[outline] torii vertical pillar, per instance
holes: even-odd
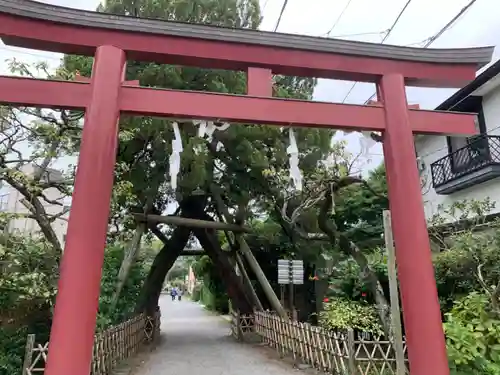
[[[45,375],[89,375],[91,363],[102,268],[108,223],[118,137],[119,97],[125,65],[125,52],[113,46],[103,46],[98,48],[95,57],[91,81],[91,99],[87,106],[68,229],[66,245],[61,264],[61,272],[49,345],[49,353]]]
[[[398,275],[400,286],[411,375],[449,375],[449,370],[445,342],[429,241],[421,194],[419,174],[417,168],[413,136],[410,124],[405,89],[404,77],[397,73],[382,77],[378,88],[380,98],[384,103],[386,122],[383,144],[392,221],[393,235],[395,240]]]

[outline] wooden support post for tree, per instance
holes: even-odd
[[[219,222],[215,221],[202,220],[191,218],[176,216],[166,216],[150,214],[147,215],[139,213],[133,213],[134,218],[139,222],[156,223],[161,223],[169,225],[184,226],[195,228],[211,229],[220,230],[225,230],[235,232],[250,232],[249,229],[239,225]]]
[[[389,210],[384,210],[383,213],[384,237],[386,246],[388,259],[387,263],[390,294],[391,317],[393,337],[393,344],[396,360],[396,375],[403,375],[406,373],[404,357],[404,353],[402,331],[400,313],[399,296],[397,276],[394,242],[392,232],[391,218]]]
[[[278,315],[284,319],[288,319],[286,312],[264,273],[258,262],[252,252],[245,240],[240,234],[236,234],[235,236],[240,246],[241,251],[245,257],[252,270],[255,274],[265,293],[272,307],[278,314]]]
[[[140,248],[141,240],[147,228],[146,223],[140,223],[137,227],[127,252],[125,254],[118,275],[116,288],[112,298],[111,305],[111,312],[115,309],[117,303],[121,292],[128,276],[129,272],[137,257]]]
[[[247,272],[246,271],[244,263],[239,253],[236,253],[235,256],[236,261],[244,282],[247,286],[247,288],[251,295],[253,301],[257,309],[257,310],[262,311],[264,310],[263,306],[252,284]]]
[[[240,250],[245,257],[250,267],[256,276],[271,306],[278,314],[278,315],[284,319],[288,319],[288,316],[280,301],[259,264],[245,240],[241,234],[234,233],[235,239],[240,244]],[[211,191],[219,210],[228,224],[233,223],[233,218],[230,214],[229,211],[223,201],[217,186],[211,185]]]

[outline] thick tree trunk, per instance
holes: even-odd
[[[235,271],[230,262],[229,257],[221,248],[214,230],[206,229],[193,228],[193,231],[198,240],[215,265],[221,278],[225,285],[229,296],[233,305],[242,313],[252,313],[253,309],[251,301],[251,297],[247,295],[246,291],[241,281],[237,276]],[[203,220],[208,220],[210,216],[207,215]]]
[[[191,228],[183,226],[177,226],[170,238],[156,257],[143,287],[136,310],[150,314],[154,313],[156,309],[166,275],[186,246],[191,233],[194,233],[200,243],[215,265],[227,289],[228,294],[233,303],[242,313],[249,313],[253,312],[253,308],[250,297],[246,294],[242,284],[230,262],[228,256],[221,248],[217,238],[216,231],[212,229]],[[181,212],[182,217],[202,220],[213,221],[211,217],[205,213],[205,199],[201,196],[193,196],[185,198],[180,204]]]
[[[191,228],[203,248],[209,256],[216,267],[222,280],[225,284],[228,295],[235,307],[242,313],[252,313],[253,311],[251,296],[247,295],[246,291],[241,281],[236,274],[227,254],[222,249],[218,240],[216,231],[213,229]],[[200,199],[193,198],[182,207],[182,216],[190,218],[208,221],[214,221],[205,211],[205,206]]]
[[[154,260],[149,273],[144,283],[138,303],[136,307],[136,312],[144,312],[151,316],[155,313],[166,275],[173,265],[178,257],[182,252],[187,244],[191,233],[191,229],[186,227],[176,227],[170,238],[156,256]]]

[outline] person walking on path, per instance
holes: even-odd
[[[178,293],[176,288],[174,287],[172,287],[171,292],[172,301],[175,301],[175,299]]]
[[[177,293],[178,299],[178,301],[181,301],[181,296],[182,298],[183,293],[182,289],[179,289]]]

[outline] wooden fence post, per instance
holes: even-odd
[[[393,344],[396,360],[396,375],[404,375],[406,372],[401,322],[399,300],[399,296],[394,243],[392,233],[391,216],[389,210],[384,210],[383,213],[384,235],[388,259],[387,263],[390,294],[391,316],[393,335]]]
[[[355,354],[356,356],[355,347],[355,339],[354,332],[352,328],[349,328],[348,331],[347,341],[348,347],[348,363],[349,375],[355,375],[356,373],[356,361]]]
[[[28,334],[27,336],[27,340],[25,348],[25,354],[23,364],[22,375],[29,375],[29,371],[28,370],[32,363],[32,359],[34,346],[35,342],[35,334]]]

